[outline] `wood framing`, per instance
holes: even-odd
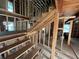
[[[41,29],[39,32],[39,42],[41,45]]]
[[[16,16],[14,19],[14,27],[16,31]]]
[[[35,35],[35,43],[37,46],[38,42],[38,31]]]
[[[68,45],[70,45],[72,37],[71,39],[71,36],[73,24],[73,20],[71,20],[70,23],[70,29],[68,39]]]
[[[56,10],[52,10],[52,11],[48,13],[43,17],[39,19],[40,21],[35,24],[34,25],[30,30],[27,31],[30,32],[37,31],[41,29],[47,25],[54,20],[51,19],[55,19],[55,16]]]
[[[19,7],[20,11],[20,15],[21,13],[21,0],[19,0],[19,4],[20,8]]]
[[[23,8],[24,10],[23,5],[23,0],[21,0],[22,6],[22,10],[21,8],[22,12],[21,14],[23,15]]]
[[[57,37],[58,29],[59,17],[57,11],[56,13],[56,17],[55,15],[56,19],[54,20],[54,24],[53,35],[52,46],[52,50],[51,59],[56,59],[56,49]]]
[[[67,4],[62,7],[65,8],[77,6],[79,5],[79,2],[74,2],[76,3]]]
[[[29,17],[21,15],[16,13],[12,13],[6,10],[2,9],[0,9],[1,14],[8,15],[8,16],[12,16],[22,18],[27,20],[31,19]]]
[[[7,25],[7,31],[8,29],[8,16],[6,17]]]
[[[62,33],[61,42],[61,52],[63,49],[63,45],[64,39],[64,27],[65,21],[68,19],[64,18],[62,19],[63,21],[63,28],[60,29],[63,31]]]
[[[63,17],[59,17],[59,19],[65,19],[76,18],[76,16],[61,16]]]
[[[46,37],[45,34],[46,36],[45,30],[43,30],[44,32],[43,33],[44,37],[43,38],[43,45],[45,45],[45,41]],[[47,29],[46,27],[45,29]]]
[[[25,2],[24,1],[25,5],[24,4],[25,11],[25,17],[26,15],[26,0],[24,0]]]
[[[29,9],[30,5],[30,0],[28,0],[28,16],[30,16],[30,12],[29,14],[30,11],[30,7]]]
[[[14,7],[13,9],[14,9],[13,11],[15,12],[15,4],[15,0],[13,0],[14,5],[13,3]]]
[[[49,32],[48,43],[49,48],[50,46],[50,38],[51,40],[50,35],[50,31],[51,25],[50,23],[48,29],[49,27]]]

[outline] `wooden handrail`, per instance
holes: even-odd
[[[5,15],[17,17],[22,18],[28,20],[31,18],[26,16],[25,16],[15,13],[10,12],[4,9],[1,9],[0,7],[0,14]]]
[[[42,18],[40,18],[40,21],[35,24],[34,25],[31,29],[28,30],[27,35],[30,35],[28,34],[34,32],[32,31],[37,31],[41,29],[47,25],[48,24],[56,18],[54,18],[56,10],[55,8],[54,10],[53,10],[46,14],[46,16]]]

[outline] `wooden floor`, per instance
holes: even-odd
[[[57,56],[56,54],[57,58],[64,59],[77,59],[71,47],[66,44],[66,43],[65,41],[62,48],[62,52],[61,49],[61,41],[59,39],[57,42],[57,48],[56,46],[57,50]]]
[[[72,38],[71,42],[71,46],[76,55],[77,55],[77,59],[79,59],[79,37],[78,39],[76,38]]]

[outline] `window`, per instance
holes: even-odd
[[[4,22],[6,22],[6,17],[4,16],[0,16],[0,32],[2,32],[6,31],[7,26],[6,25]]]
[[[69,33],[70,29],[70,24],[65,24],[64,27],[64,31],[65,33]]]
[[[14,26],[14,22],[8,22],[8,31],[14,31],[15,30]]]
[[[13,12],[13,3],[9,1],[8,2],[8,11]]]

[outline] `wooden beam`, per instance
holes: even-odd
[[[65,19],[76,18],[76,16],[61,16],[63,17],[59,17],[59,19]]]
[[[46,35],[45,29],[43,34],[44,35],[43,40],[43,45],[45,45],[45,38],[46,40],[45,33]],[[44,28],[46,29],[48,28]]]
[[[26,15],[26,8],[27,6],[26,7],[26,3],[27,5],[26,0],[23,1],[25,1],[24,5],[25,11],[25,17]]]
[[[68,39],[68,45],[70,45],[71,41],[71,36],[73,24],[73,20],[71,20],[70,23],[70,29]]]
[[[30,16],[30,0],[27,0],[28,4],[28,16]]]
[[[35,35],[35,43],[37,46],[38,42],[38,31]]]
[[[28,32],[26,33],[28,37],[29,36],[34,34],[38,31],[32,31],[34,32]]]
[[[49,24],[48,27],[49,34],[48,41],[48,45],[50,48],[50,30],[51,24]]]
[[[56,59],[56,47],[57,39],[58,29],[59,17],[58,15],[54,16],[57,18],[54,20],[54,24],[53,35],[52,46],[52,50],[51,59]],[[58,14],[58,13],[57,12],[57,14]]]
[[[19,7],[20,5],[19,9],[20,11],[19,12],[21,15],[21,1],[23,0],[19,0]]]
[[[56,16],[55,15],[56,19],[54,20],[54,24],[53,33],[52,46],[52,48],[51,59],[56,59],[56,50],[57,38],[58,30],[59,18],[58,5],[57,0],[55,0],[56,8],[56,14],[55,12]]]
[[[70,4],[72,3],[68,4],[64,4],[63,7],[64,8],[72,7],[77,6],[79,5],[79,2],[75,2],[77,3],[74,3]]]
[[[13,0],[13,5],[14,9],[13,9],[15,13],[15,0]]]
[[[60,13],[61,13],[63,9],[61,8],[63,8],[63,4],[64,0],[57,0],[58,5],[58,9]]]
[[[39,42],[41,45],[41,35],[42,31],[40,29],[39,34]]]
[[[34,45],[34,35],[36,34],[31,35],[32,37],[32,42]]]

